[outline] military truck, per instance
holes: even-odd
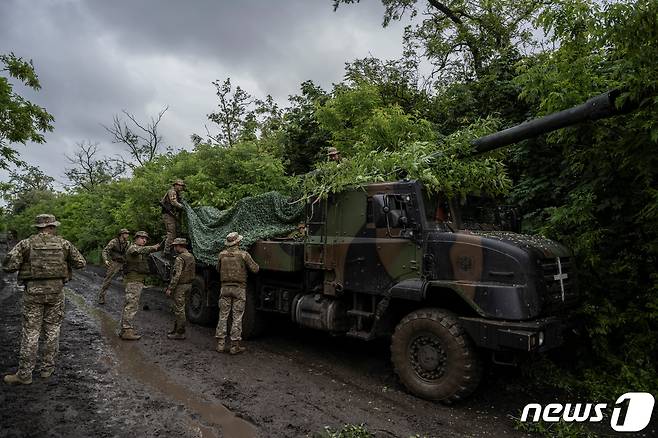
[[[244,336],[253,336],[263,329],[270,315],[280,315],[303,327],[368,340],[390,336],[392,363],[403,385],[413,394],[427,399],[451,402],[464,398],[474,391],[481,378],[481,358],[484,353],[542,352],[558,347],[569,324],[567,313],[578,301],[571,253],[563,245],[542,237],[520,234],[518,216],[512,208],[496,209],[487,225],[474,215],[478,210],[440,195],[431,195],[418,180],[400,181],[370,184],[307,203],[305,210],[305,236],[301,239],[270,239],[256,242],[250,250],[261,271],[250,279],[244,325]],[[476,152],[482,152],[585,120],[594,120],[619,113],[614,104],[617,92],[598,96],[577,107],[520,125],[473,141]],[[200,266],[187,306],[188,317],[192,322],[207,323],[215,317],[220,282],[215,268]]]

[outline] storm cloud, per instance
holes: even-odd
[[[344,62],[372,55],[386,60],[401,56],[402,24],[395,23],[384,30],[381,26],[383,11],[380,1],[365,1],[357,6],[342,7],[334,14],[331,0],[199,0],[186,2],[175,0],[30,0],[6,0],[0,3],[0,53],[14,52],[18,56],[33,60],[43,89],[36,93],[18,86],[15,90],[55,115],[55,131],[46,135],[47,143],[43,145],[16,145],[25,161],[38,166],[62,183],[66,160],[63,154],[72,154],[76,142],[87,140],[100,143],[103,155],[112,155],[121,151],[122,147],[113,144],[101,124],[111,124],[113,115],[124,109],[143,119],[154,115],[167,104],[169,108],[161,124],[166,144],[176,149],[189,146],[191,133],[205,134],[206,115],[216,107],[213,80],[231,77],[233,82],[259,98],[269,94],[284,105],[288,95],[296,93],[301,82],[310,79],[327,89],[343,78]]]

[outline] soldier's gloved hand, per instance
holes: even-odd
[[[107,261],[104,263],[106,268],[109,268],[111,265],[112,264],[108,261]]]
[[[168,287],[165,291],[165,293],[167,296],[171,296],[171,291]]]

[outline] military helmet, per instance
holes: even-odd
[[[173,185],[179,185],[183,187],[187,186],[186,185],[185,182],[181,179],[176,179],[173,183]]]
[[[124,228],[123,228],[119,231],[119,235],[124,234],[130,234],[129,230]]]
[[[187,239],[183,238],[175,238],[172,243],[172,245],[182,245],[187,246],[188,242],[187,243]]]
[[[55,216],[50,214],[38,214],[36,218],[34,226],[38,228],[42,228],[50,226],[54,226],[56,227],[60,225],[60,222],[56,220]]]
[[[140,237],[149,238],[147,232],[143,231],[139,231],[135,233],[135,238]]]
[[[327,150],[327,156],[329,156],[336,155],[340,153],[337,148],[333,147],[329,147]]]
[[[239,244],[239,243],[243,238],[243,236],[236,232],[232,232],[227,235],[225,242],[224,241],[225,246],[233,246]]]

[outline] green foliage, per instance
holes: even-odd
[[[430,122],[419,117],[415,114],[406,113],[398,104],[386,104],[377,86],[373,84],[363,82],[353,86],[337,85],[330,100],[316,110],[316,114],[321,127],[331,133],[331,144],[340,150],[344,155],[349,157],[359,142],[372,150],[397,150],[404,144],[419,141],[433,141],[436,137]]]
[[[325,426],[324,431],[320,433],[313,435],[316,438],[373,438],[375,435],[367,430],[364,424],[358,425],[354,425],[348,424],[339,429],[334,429],[328,426]]]
[[[10,164],[21,164],[17,151],[10,146],[13,143],[25,143],[29,141],[40,143],[44,142],[43,133],[52,131],[53,116],[43,108],[30,102],[14,92],[9,78],[17,79],[26,86],[36,90],[40,90],[40,84],[32,62],[10,54],[0,54],[0,65],[4,66],[0,71],[6,72],[8,76],[0,76],[0,169],[7,169]]]
[[[469,193],[496,195],[505,194],[510,188],[510,183],[501,160],[494,156],[468,158],[471,151],[470,140],[495,131],[498,125],[496,119],[485,119],[445,138],[440,145],[430,142],[415,141],[399,145],[394,151],[374,149],[366,143],[357,143],[350,158],[340,163],[328,162],[319,164],[316,172],[310,173],[304,178],[303,191],[307,197],[318,196],[324,197],[331,193],[339,192],[348,187],[358,186],[369,183],[396,180],[404,176],[422,181],[431,192],[444,192],[449,196],[462,197]]]
[[[515,150],[513,166],[523,169],[513,195],[529,214],[531,227],[571,246],[577,254],[580,267],[580,284],[587,298],[580,312],[587,322],[588,348],[581,349],[585,366],[574,371],[578,387],[598,397],[609,399],[630,389],[652,392],[658,390],[656,367],[658,359],[658,220],[656,185],[658,178],[658,156],[656,152],[658,99],[650,97],[658,87],[658,67],[653,60],[658,56],[658,6],[657,2],[643,1],[608,4],[575,0],[556,2],[542,12],[537,22],[547,30],[559,48],[539,55],[520,66],[516,81],[523,89],[521,96],[541,113],[553,112],[576,104],[605,89],[620,86],[626,99],[642,101],[642,108],[629,115],[558,131],[548,136],[547,143],[529,142]]]

